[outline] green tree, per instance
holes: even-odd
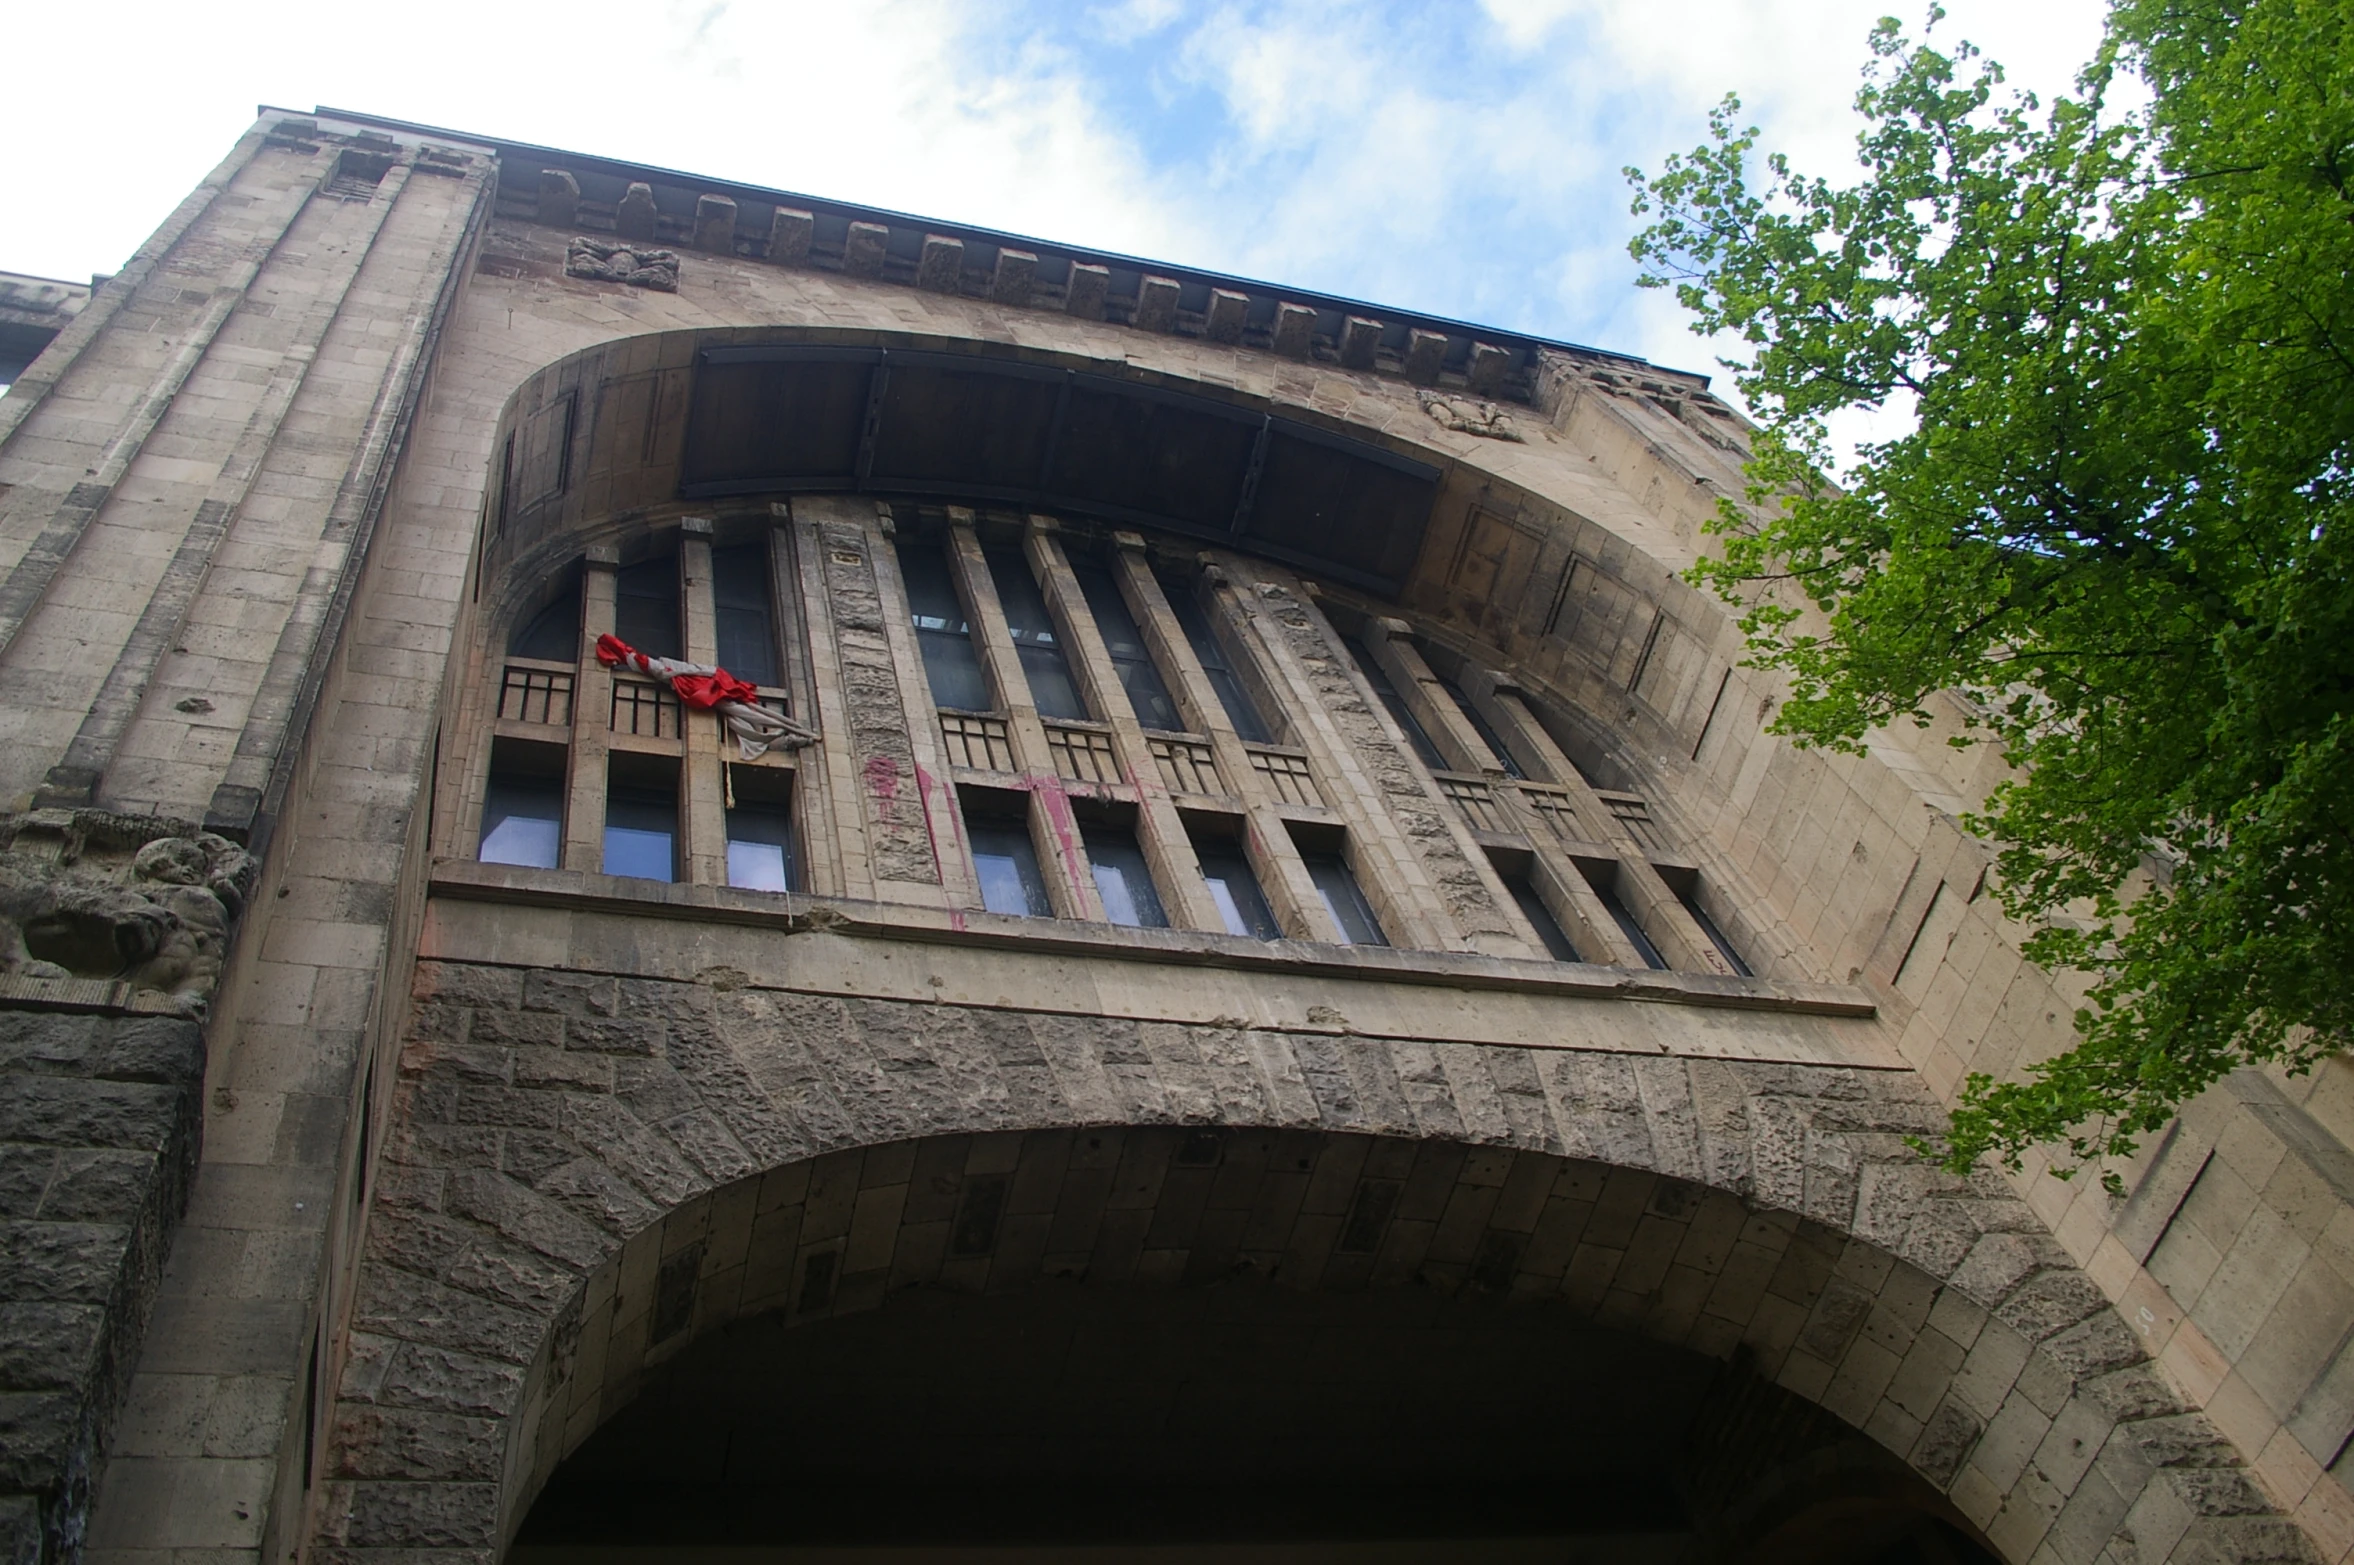
[[[1702,331],[1745,343],[1736,381],[1760,421],[1746,503],[1724,502],[1712,554],[1691,572],[1740,606],[1752,665],[1782,671],[1790,687],[1774,728],[1803,744],[1852,749],[1878,724],[1927,720],[1931,692],[1956,690],[1976,716],[1958,743],[1995,743],[2015,769],[1970,823],[1998,846],[1997,887],[2039,962],[2092,975],[2073,1046],[2012,1082],[1970,1077],[1949,1126],[1950,1165],[2060,1142],[2063,1168],[2124,1153],[2230,1068],[2256,1060],[2302,1068],[2347,1045],[2354,1008],[2354,177],[2354,7],[2345,0],[2115,0],[2101,49],[2070,97],[2039,105],[1966,44],[1943,53],[1880,23],[1858,99],[1860,179],[1838,186],[1770,157],[1752,182],[1756,130],[1739,130],[1732,97],[1711,116],[1709,141],[1649,177],[1631,168],[1645,286],[1672,286]],[[1913,432],[1862,448],[1835,485],[1825,419],[1841,410],[1910,404]]]

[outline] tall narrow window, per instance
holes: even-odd
[[[1480,737],[1506,774],[1514,779],[1526,776],[1498,731],[1457,683],[1442,676],[1439,682],[1456,707]]]
[[[739,766],[730,768],[729,799],[725,815],[728,885],[743,889],[782,892],[794,889],[799,879],[789,790],[791,774],[768,768]]]
[[[1687,884],[1676,888],[1676,895],[1698,926],[1736,973],[1742,976],[1754,976],[1753,971],[1714,920],[1705,911],[1697,897],[1697,885]]]
[[[954,584],[941,543],[902,535],[897,544],[898,559],[934,705],[965,711],[988,711],[994,706],[972,637],[965,608]]]
[[[604,874],[668,882],[677,879],[678,810],[675,765],[660,763],[656,758],[617,754],[613,758],[607,801],[603,849]]]
[[[1615,883],[1616,871],[1613,867],[1605,877],[1588,877],[1598,896],[1627,939],[1648,967],[1655,970],[1665,970],[1669,965],[1619,895]]]
[[[1027,560],[1017,550],[989,549],[985,555],[1035,707],[1042,717],[1084,720],[1090,716],[1071,673],[1064,648]]]
[[[1174,582],[1166,587],[1165,595],[1204,672],[1238,736],[1248,743],[1272,743],[1273,735],[1235,669],[1228,659],[1204,610],[1186,585]]]
[[[1362,643],[1350,637],[1346,644],[1355,661],[1378,697],[1400,728],[1418,757],[1432,769],[1447,769],[1447,764],[1425,730],[1412,713],[1382,667]]]
[[[1035,917],[1051,917],[1054,913],[1045,888],[1036,852],[1024,822],[1017,817],[967,816],[966,827],[984,907],[990,912]]]
[[[1265,940],[1282,939],[1282,931],[1238,842],[1195,843],[1197,859],[1227,933]]]
[[[511,656],[571,663],[581,656],[580,633],[580,604],[578,584],[574,583],[531,618],[520,625],[511,637],[508,650]]]
[[[711,551],[717,652],[720,665],[738,677],[755,684],[774,687],[781,685],[766,547],[758,543]]]
[[[1559,962],[1580,962],[1584,960],[1532,882],[1527,869],[1508,870],[1498,864],[1499,873],[1508,891],[1550,955]]]
[[[1149,652],[1142,633],[1112,573],[1091,563],[1073,567],[1077,580],[1138,720],[1143,727],[1164,730],[1181,730],[1184,726],[1176,705]]]
[[[662,557],[623,568],[616,573],[616,634],[626,643],[649,656],[675,658],[683,656],[680,622],[680,597],[676,557]]]
[[[1083,842],[1107,919],[1113,924],[1134,927],[1167,927],[1168,920],[1143,855],[1131,831],[1109,827],[1091,827],[1083,832]]]
[[[1385,947],[1388,943],[1372,907],[1340,854],[1325,852],[1303,854],[1303,862],[1345,944]]]
[[[559,867],[564,796],[564,754],[561,747],[502,739],[494,740],[477,856],[483,862],[553,869]]]

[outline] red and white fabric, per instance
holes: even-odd
[[[595,656],[608,668],[627,668],[668,682],[684,706],[715,712],[736,739],[744,760],[756,759],[779,743],[791,749],[815,742],[816,734],[760,703],[758,688],[718,667],[646,655],[609,633],[599,636]]]

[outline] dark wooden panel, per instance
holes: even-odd
[[[1224,534],[1233,522],[1260,419],[1203,399],[1179,399],[1084,376],[1074,383],[1046,489],[1078,508],[1101,507],[1118,514],[1155,517],[1187,531]]]
[[[738,490],[768,481],[853,480],[873,365],[854,360],[767,362],[705,362],[698,372],[690,413],[681,484],[689,495],[714,492],[714,484]]]
[[[1436,491],[1437,471],[1421,464],[1404,463],[1373,447],[1348,448],[1342,444],[1278,426],[1271,436],[1242,548],[1263,547],[1299,561],[1331,561],[1360,582],[1394,589],[1414,567]]]
[[[926,361],[908,362],[896,354],[891,357],[870,481],[872,488],[904,483],[949,487],[963,484],[982,494],[1036,488],[1047,453],[1055,411],[1067,374],[1017,375],[983,366],[948,366]]]

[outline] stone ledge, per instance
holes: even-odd
[[[769,893],[446,859],[434,863],[430,894],[465,900],[575,908],[635,916],[747,925],[786,932],[819,931],[900,941],[1056,953],[1075,956],[1593,999],[1609,999],[1870,1020],[1878,1015],[1873,1000],[1858,987],[1504,959],[1477,954],[1326,945],[1289,940],[1273,942],[1193,931],[1149,930],[783,893]]]

